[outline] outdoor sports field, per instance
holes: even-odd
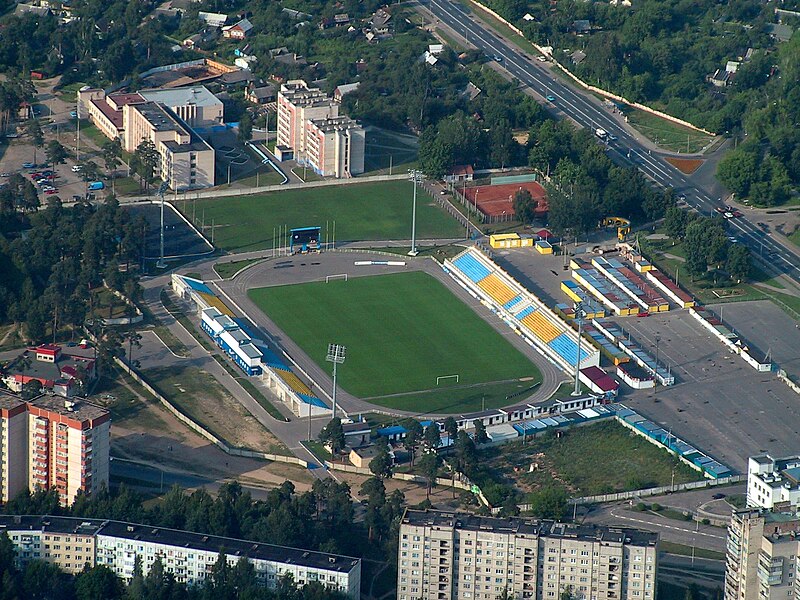
[[[456,413],[480,410],[484,400],[487,408],[511,404],[508,395],[525,391],[541,382],[541,374],[536,366],[433,277],[420,271],[396,274],[333,280],[329,283],[324,282],[253,289],[249,293],[250,298],[319,365],[330,373],[331,365],[325,361],[328,343],[338,343],[347,346],[346,362],[338,368],[338,383],[348,392],[377,405],[422,413]],[[459,375],[440,380],[437,386],[437,377]]]
[[[318,226],[323,228],[322,236],[325,241],[325,224],[336,222],[336,241],[354,241],[411,239],[412,185],[409,181],[387,181],[389,182],[337,185],[234,197],[179,201],[175,204],[191,221],[193,217],[198,228],[202,219],[207,227],[213,223],[215,246],[227,251],[248,251],[273,248],[274,229],[287,225],[291,227]],[[434,204],[430,196],[417,190],[417,238],[464,238],[464,229],[442,209]]]

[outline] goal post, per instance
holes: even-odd
[[[455,383],[458,384],[459,382],[459,374],[452,374],[454,375],[437,376],[436,381],[437,388],[439,386],[441,381],[455,378]]]
[[[348,281],[348,274],[344,273],[342,274],[329,275],[325,277],[325,282],[328,283],[333,280],[342,279],[346,282]]]

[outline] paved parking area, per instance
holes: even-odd
[[[725,323],[765,354],[769,352],[773,361],[793,376],[800,377],[800,331],[798,322],[771,301],[761,301],[739,302],[710,306],[716,313],[721,315]]]
[[[623,400],[628,405],[740,472],[745,471],[748,456],[762,452],[783,455],[797,452],[800,433],[800,398],[773,374],[757,372],[736,355],[732,354],[708,332],[698,327],[687,311],[674,311],[643,318],[616,319],[646,351],[655,356],[655,337],[659,337],[659,361],[671,366],[676,378],[676,385],[651,391],[626,394]]]
[[[756,372],[739,357],[731,353],[685,311],[674,310],[645,318],[612,317],[642,348],[655,357],[657,336],[659,362],[670,367],[676,378],[676,386],[638,393],[624,386],[620,400],[738,471],[745,471],[748,456],[762,451],[782,455],[798,452],[800,444],[800,398],[773,374]],[[762,351],[771,351],[773,358],[790,372],[800,373],[800,332],[791,318],[770,302],[726,303],[723,313],[724,320]],[[562,256],[543,256],[529,249],[497,250],[494,259],[514,277],[550,305],[569,301],[560,288],[560,282],[570,277]],[[583,255],[586,260],[591,260],[591,255]]]

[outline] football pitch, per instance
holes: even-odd
[[[542,381],[541,374],[535,365],[433,277],[420,271],[344,279],[295,285],[260,288],[248,291],[250,298],[266,314],[318,364],[330,374],[332,365],[325,360],[329,342],[347,346],[346,362],[338,368],[337,379],[342,389],[373,404],[417,413],[460,413],[512,404],[518,392],[522,401],[526,392]]]
[[[322,226],[322,241],[332,238],[335,220],[335,241],[357,241],[411,239],[412,185],[409,181],[386,181],[388,182],[337,185],[242,196],[180,201],[174,203],[198,227],[204,224],[208,235],[213,224],[215,246],[228,252],[272,249],[278,227],[294,228],[312,226]],[[417,200],[417,238],[464,238],[465,230],[426,194],[418,189]]]

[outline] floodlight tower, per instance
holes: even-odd
[[[580,382],[579,378],[581,358],[581,341],[583,320],[586,316],[586,313],[581,302],[576,302],[574,308],[575,312],[575,316],[578,326],[577,349],[576,353],[575,374],[575,388],[571,395],[574,396],[580,396]]]
[[[328,345],[328,352],[326,357],[326,361],[333,363],[333,383],[332,406],[332,418],[336,418],[336,411],[337,407],[336,396],[337,365],[341,364],[345,361],[346,347],[342,345],[332,343]]]
[[[417,184],[422,177],[422,172],[416,169],[412,169],[408,171],[409,176],[413,181],[413,192],[412,215],[412,233],[411,248],[407,255],[411,256],[416,256],[418,253],[416,242],[416,208]]]
[[[164,195],[169,186],[168,182],[164,181],[161,184],[157,192],[160,198],[160,255],[156,267],[160,269],[166,268],[166,264],[164,258],[164,239],[165,235],[164,214]]]

